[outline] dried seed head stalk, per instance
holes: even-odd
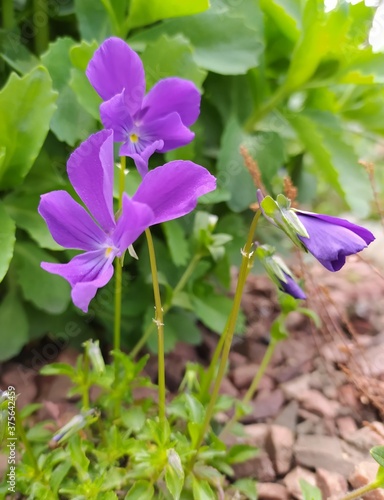
[[[359,164],[363,166],[366,171],[368,175],[371,186],[372,191],[374,200],[378,214],[380,217],[381,224],[384,230],[384,212],[379,196],[377,189],[375,177],[375,166],[373,162],[369,162],[364,160],[359,160]]]
[[[297,189],[294,185],[290,176],[286,176],[283,180],[284,192],[287,198],[291,200],[291,204],[295,209],[298,205],[296,201],[297,195],[298,190]]]
[[[256,189],[260,189],[264,194],[267,194],[267,191],[263,183],[261,173],[258,164],[255,159],[253,159],[248,150],[244,145],[240,145],[240,153],[243,157],[244,163],[251,176]],[[259,203],[254,203],[250,205],[250,210],[256,211],[259,207]]]

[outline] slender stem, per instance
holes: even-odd
[[[88,383],[89,373],[89,369],[90,363],[88,354],[86,349],[85,351],[83,361],[83,377],[82,398],[82,404],[83,410],[88,410],[89,408],[89,387]]]
[[[2,23],[3,29],[8,30],[12,29],[14,27],[15,23],[13,0],[2,0],[2,13],[3,13],[2,17],[3,21]]]
[[[155,322],[158,332],[158,384],[159,406],[159,417],[160,423],[164,423],[166,418],[165,415],[165,370],[164,347],[164,333],[163,312],[161,300],[155,252],[151,233],[149,229],[145,230],[149,252],[151,270],[153,286],[155,305]]]
[[[122,292],[122,269],[124,256],[116,259],[115,264],[115,291],[114,314],[114,351],[119,351],[121,344],[121,314]],[[122,156],[120,159],[119,184],[118,201],[118,213],[122,210],[123,196],[125,189],[125,177],[126,157]],[[114,360],[115,370],[115,381],[117,384],[119,368],[119,364],[116,356]]]
[[[272,339],[264,355],[261,363],[250,386],[247,391],[242,400],[243,405],[247,404],[251,401],[268,366],[274,353],[276,347],[279,341]],[[228,434],[232,427],[238,420],[241,416],[241,413],[239,411],[235,411],[235,412],[231,419],[227,423],[222,431],[220,435],[221,438]]]
[[[173,296],[182,291],[196,267],[202,256],[201,254],[195,254],[173,291]],[[148,339],[155,330],[156,326],[155,323],[151,323],[145,330],[142,336],[131,351],[131,357],[135,358],[146,343]],[[168,303],[164,305],[163,310],[163,316],[167,315],[166,314],[172,306],[172,299]]]
[[[15,416],[16,432],[18,435],[25,448],[26,453],[29,458],[33,468],[37,476],[40,472],[36,457],[33,452],[27,437],[19,414],[19,411],[16,407],[15,412]]]
[[[235,294],[232,309],[227,326],[223,334],[224,338],[223,343],[223,350],[218,371],[212,391],[210,401],[206,413],[204,421],[201,427],[199,435],[194,445],[196,451],[200,446],[208,429],[210,422],[214,412],[214,408],[217,400],[222,380],[224,376],[235,329],[237,319],[240,308],[243,290],[249,270],[249,265],[252,258],[251,250],[253,243],[253,239],[257,224],[261,214],[259,209],[253,219],[248,235],[247,241],[242,251],[242,260]]]
[[[34,17],[35,21],[34,25],[35,27],[34,40],[35,50],[38,55],[42,54],[48,48],[49,40],[49,18],[48,13],[49,11],[48,0],[34,0],[33,5]]]
[[[115,36],[119,36],[120,37],[124,35],[121,32],[120,25],[117,18],[116,14],[109,0],[100,0],[103,5],[107,13],[112,26],[113,31]]]
[[[256,108],[245,124],[244,128],[246,132],[252,132],[256,124],[265,116],[276,107],[279,102],[286,97],[287,93],[287,87],[283,86],[277,89],[277,90],[265,104],[260,108]]]
[[[368,484],[351,492],[344,496],[341,500],[351,500],[356,499],[360,497],[364,494],[380,487],[380,483],[376,481],[373,482]]]
[[[227,322],[223,333],[221,336],[214,353],[206,375],[202,383],[200,394],[201,400],[205,400],[207,398],[208,392],[213,380],[218,362],[220,356],[231,325],[231,320],[235,304],[235,299],[238,294],[239,308],[245,282],[245,281],[250,270],[249,261],[247,257],[250,253],[253,241],[253,238],[261,212],[259,210],[255,215],[250,227],[246,244],[242,252],[243,256],[241,267],[239,273],[238,281],[232,310]],[[244,276],[240,275],[244,266]],[[237,314],[236,319],[237,321]]]

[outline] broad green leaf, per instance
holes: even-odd
[[[129,23],[129,27],[136,27],[148,25],[160,20],[175,17],[188,16],[202,12],[208,9],[209,5],[209,0],[184,0],[181,2],[178,0],[147,0],[144,2],[141,0],[131,0]]]
[[[374,446],[370,451],[371,456],[372,456],[377,463],[382,467],[384,467],[384,446]]]
[[[368,215],[370,211],[371,189],[366,175],[363,168],[358,163],[359,159],[351,144],[346,144],[342,127],[337,118],[326,112],[314,111],[286,116],[290,122],[304,146],[307,153],[311,155],[316,165],[316,172],[334,189],[344,198],[355,214],[362,218]]]
[[[69,83],[70,88],[74,91],[79,102],[90,115],[97,120],[100,120],[99,109],[102,100],[100,97],[91,85],[86,76],[85,71],[92,56],[98,45],[95,41],[89,43],[82,41],[81,43],[72,47],[69,53],[72,65],[74,66],[71,70],[71,77]]]
[[[299,480],[299,481],[304,500],[322,500],[322,495],[320,489],[315,486],[312,485],[306,481],[302,479]]]
[[[340,70],[339,79],[340,83],[355,84],[359,84],[363,85],[368,84],[384,83],[384,54],[380,53],[374,54],[370,48],[367,49],[358,51],[355,57],[346,65]]]
[[[255,457],[259,454],[259,450],[253,446],[243,444],[239,444],[231,447],[227,454],[227,460],[229,464],[241,463],[251,459]]]
[[[0,361],[4,361],[18,354],[22,348],[28,341],[28,320],[21,302],[14,291],[12,291],[3,297],[0,303]]]
[[[167,454],[168,462],[165,468],[165,480],[168,491],[170,492],[174,500],[179,500],[182,490],[184,483],[184,472],[180,457],[177,452],[173,449],[168,449]]]
[[[9,215],[16,223],[18,227],[26,231],[40,247],[55,250],[62,250],[63,248],[54,241],[50,233],[44,220],[37,211],[37,209],[40,199],[40,194],[23,194],[15,192],[4,198],[4,205],[6,210]]]
[[[174,220],[162,224],[162,228],[164,232],[169,250],[171,255],[172,259],[176,266],[185,266],[190,258],[190,253],[189,248],[184,231],[179,221]]]
[[[5,158],[2,164],[0,175],[0,190],[14,187],[21,183],[23,179],[30,169],[40,150],[49,129],[49,123],[55,109],[55,102],[57,94],[53,91],[50,77],[46,68],[38,67],[20,79],[16,74],[12,73],[5,86],[0,92],[0,109],[2,118],[0,122],[0,142],[5,148]]]
[[[135,483],[130,489],[126,495],[124,500],[151,500],[154,496],[154,489],[151,483],[143,480],[140,480],[135,482]]]
[[[111,21],[106,12],[103,2],[99,1],[95,2],[94,0],[75,0],[75,10],[78,21],[79,28],[82,39],[88,42],[96,40],[100,43],[110,36],[114,34]]]
[[[244,74],[251,68],[258,65],[264,42],[262,33],[253,27],[249,26],[246,14],[242,12],[238,13],[238,7],[230,7],[217,2],[217,6],[203,13],[192,16],[166,21],[159,25],[135,36],[130,40],[137,45],[151,43],[164,34],[171,36],[182,34],[190,41],[195,50],[194,59],[201,68],[221,74],[229,75]],[[248,3],[252,0],[243,0]]]
[[[192,300],[195,312],[199,319],[208,327],[212,330],[217,333],[223,332],[225,326],[232,307],[232,300],[224,296],[213,295],[212,293],[208,295],[200,297],[194,296]],[[242,313],[240,313],[236,326],[236,333],[239,334],[243,332],[244,324],[244,317]]]
[[[244,479],[240,479],[236,481],[233,485],[236,489],[242,493],[250,500],[257,500],[257,486],[255,481],[251,479],[245,478]]]
[[[139,406],[134,406],[125,411],[122,411],[121,415],[121,419],[124,426],[130,431],[136,432],[140,431],[144,424],[145,424],[146,416],[143,409]]]
[[[217,498],[216,494],[214,492],[207,481],[205,480],[198,480],[197,478],[193,477],[192,487],[194,500],[216,500]]]
[[[50,254],[30,243],[23,242],[16,245],[15,250],[15,265],[19,283],[22,289],[25,299],[31,301],[36,307],[52,314],[58,314],[66,310],[70,300],[70,286],[64,279],[59,276],[51,274],[43,270],[40,265],[42,261],[55,262],[59,262],[52,258]]]
[[[168,77],[176,76],[193,81],[200,89],[207,74],[207,72],[199,68],[193,58],[193,48],[187,39],[180,35],[171,38],[164,35],[153,43],[147,46],[141,57],[144,65],[146,75],[147,87],[150,88],[161,79]]]
[[[236,118],[231,118],[227,123],[221,141],[221,148],[219,153],[217,167],[218,171],[217,178],[217,183],[219,188],[224,188],[230,191],[232,197],[227,203],[230,209],[236,212],[244,211],[250,204],[256,202],[256,188],[247,169],[246,168],[242,157],[239,150],[241,145],[246,143],[249,136],[246,136]]]
[[[275,21],[282,33],[292,40],[296,41],[300,33],[301,23],[300,1],[296,0],[260,0],[260,4],[263,10]]]
[[[60,463],[54,468],[50,474],[49,482],[53,493],[57,494],[57,493],[62,482],[67,475],[72,465],[70,461],[65,461]]]
[[[52,78],[54,88],[59,91],[59,96],[57,100],[57,109],[52,118],[51,127],[58,139],[72,146],[74,146],[78,141],[85,140],[89,134],[96,131],[96,122],[82,106],[77,99],[75,93],[69,85],[71,75],[72,65],[70,57],[70,51],[76,42],[69,37],[61,38],[50,44],[48,51],[41,57],[42,61],[49,71]]]
[[[16,229],[14,221],[10,217],[7,212],[3,204],[0,201],[0,249],[1,247],[0,256],[0,282],[2,281],[7,271],[13,255],[15,242],[16,241],[15,234]]]

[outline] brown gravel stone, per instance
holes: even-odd
[[[231,375],[232,380],[235,386],[239,389],[248,388],[256,374],[259,367],[259,365],[255,364],[244,364],[232,370]]]
[[[304,468],[298,466],[289,472],[285,477],[283,481],[286,486],[289,493],[291,495],[298,500],[302,500],[303,496],[301,492],[300,483],[299,484],[300,479],[303,479],[314,486],[316,486],[316,481],[315,474]]]
[[[381,436],[384,435],[384,425],[380,422],[372,422],[372,425],[377,428],[378,432],[376,432],[370,427],[364,427],[357,430],[346,438],[346,441],[354,446],[358,449],[364,452],[368,453],[371,448],[378,445],[384,445],[384,438]]]
[[[266,449],[274,464],[275,470],[278,475],[286,474],[290,469],[293,454],[294,436],[293,432],[289,428],[277,425],[271,425],[269,433],[266,442]]]
[[[38,392],[36,380],[36,372],[19,364],[12,363],[7,366],[7,369],[1,379],[1,387],[5,389],[10,386],[15,387],[17,396],[17,405],[20,409],[30,403],[34,402]]]
[[[257,487],[258,495],[258,500],[287,500],[289,499],[287,490],[285,486],[281,484],[275,483],[258,483]]]
[[[298,413],[298,409],[299,405],[298,405],[297,401],[293,400],[287,404],[280,412],[276,418],[274,423],[277,425],[281,425],[287,427],[293,431],[295,430],[297,422]]]
[[[292,399],[299,400],[303,392],[309,390],[310,386],[310,374],[304,374],[288,382],[281,384],[281,388],[284,394],[288,399]]]
[[[276,476],[273,465],[268,455],[265,451],[261,450],[260,449],[260,453],[255,457],[243,463],[233,465],[233,468],[237,479],[242,478],[248,478],[248,477],[257,479],[262,482],[270,482],[275,480]]]
[[[258,423],[254,424],[249,424],[244,427],[244,431],[246,435],[246,440],[249,444],[260,448],[264,448],[269,430],[268,424],[262,423]]]
[[[352,417],[348,416],[344,416],[346,417],[339,417],[336,421],[340,436],[344,439],[347,440],[349,436],[350,436],[357,430],[357,426],[355,421]]]
[[[220,394],[226,394],[235,397],[237,397],[239,393],[235,386],[231,382],[228,377],[224,377],[221,384],[220,389]]]
[[[271,417],[275,417],[284,403],[285,399],[283,393],[280,389],[276,389],[273,391],[261,391],[257,396],[253,404],[253,409],[252,416],[254,419],[258,419]]]
[[[350,474],[349,481],[355,490],[356,489],[366,485],[375,479],[377,473],[378,467],[377,463],[373,461],[362,462],[356,466],[351,476]],[[368,493],[363,496],[364,500],[384,500],[384,490],[380,489]]]
[[[321,491],[324,500],[328,500],[332,497],[337,498],[347,493],[348,491],[348,487],[346,479],[341,475],[335,472],[320,468],[317,468],[316,473],[317,485]]]
[[[330,400],[325,397],[322,393],[316,390],[307,390],[302,392],[299,396],[299,400],[303,408],[307,410],[320,415],[327,418],[333,418],[337,415],[338,411],[339,404],[335,401]]]

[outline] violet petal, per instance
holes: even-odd
[[[114,130],[114,142],[121,142],[126,141],[128,135],[134,127],[132,118],[124,98],[124,92],[117,94],[107,101],[103,102],[100,107],[100,114],[101,120],[105,128]]]
[[[147,120],[147,117],[144,118],[140,128],[143,140],[148,137],[153,139],[151,140],[163,140],[164,144],[160,151],[165,152],[185,145],[189,143],[193,140],[195,134],[188,129],[183,123],[178,113],[171,113],[171,114],[153,121]]]
[[[126,103],[132,116],[141,106],[145,91],[145,78],[143,65],[139,56],[122,40],[115,37],[111,37],[103,42],[101,46],[97,49],[90,61],[86,70],[86,74],[91,84],[103,100],[107,101],[117,94],[121,93],[125,88]]]
[[[149,172],[144,178],[132,200],[146,204],[154,211],[154,219],[151,224],[156,224],[180,217],[192,211],[196,206],[198,197],[216,189],[216,179],[204,168],[190,161],[175,160],[157,168]]]
[[[39,213],[45,220],[54,240],[63,247],[82,250],[95,250],[106,241],[106,235],[81,205],[80,205],[65,191],[54,191],[41,196],[41,200],[38,209]]]
[[[297,299],[306,299],[306,295],[297,283],[292,277],[285,273],[284,273],[286,280],[286,282],[279,280],[281,290],[288,294]]]
[[[105,231],[111,231],[115,226],[113,211],[113,168],[114,164],[113,151],[113,132],[110,130],[103,130],[92,135],[75,150],[70,157],[67,163],[67,170],[70,181],[78,194],[93,216]]]
[[[125,142],[120,148],[119,152],[120,156],[126,156],[130,157],[134,160],[137,170],[143,178],[148,172],[148,165],[149,159],[154,152],[160,150],[164,146],[164,142],[160,140],[151,143],[139,152],[138,151],[138,146],[129,142]]]
[[[184,125],[189,126],[193,124],[197,120],[200,110],[200,106],[201,96],[199,91],[193,82],[175,77],[163,79],[156,83],[144,98],[142,106],[142,109],[145,114],[145,120],[152,121],[174,112],[178,113]]]

